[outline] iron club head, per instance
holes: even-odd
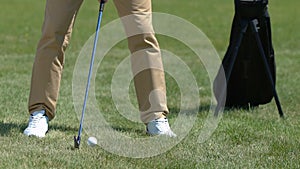
[[[79,149],[80,143],[80,137],[75,138],[77,137],[75,135],[74,137],[74,147]]]

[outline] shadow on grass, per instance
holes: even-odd
[[[8,122],[8,123],[1,121],[0,122],[0,136],[6,136],[10,135],[11,132],[18,132],[23,133],[23,132],[27,126],[27,123],[21,123],[23,124]],[[77,128],[63,125],[61,125],[53,124],[52,126],[50,122],[49,127],[49,131],[53,130],[64,131],[72,131],[77,132],[78,130]]]
[[[113,129],[119,132],[124,133],[135,133],[139,136],[147,136],[146,131],[146,126],[144,130],[140,129],[126,127],[112,126],[112,130]]]
[[[170,114],[169,113],[168,118],[176,118],[181,110],[179,109],[181,108],[175,107],[171,107],[169,108]],[[211,105],[207,104],[203,105],[201,105],[198,107],[198,111],[197,114],[204,114],[209,112],[210,108]],[[181,114],[182,113],[186,115],[194,115],[195,113],[196,107],[195,109],[189,110],[182,110]]]
[[[199,108],[199,112],[197,112],[203,114],[204,113],[208,113],[210,111],[211,105],[210,104],[206,104],[204,105],[200,105]]]
[[[51,121],[49,124],[49,131],[53,130],[58,131],[72,131],[77,132],[78,130],[79,129],[74,127],[63,125],[55,124],[51,124]]]
[[[11,132],[16,132],[14,131],[22,132],[23,132],[23,131],[26,127],[26,126],[25,122],[24,124],[13,123],[11,122],[5,123],[7,122],[0,121],[0,136],[5,136],[10,135]]]

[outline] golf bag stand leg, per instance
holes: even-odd
[[[229,67],[225,73],[226,79],[226,85],[221,85],[222,89],[220,90],[221,92],[219,96],[220,98],[217,99],[218,101],[214,114],[215,117],[217,117],[219,112],[222,108],[222,104],[225,104],[226,100],[226,94],[228,82],[230,78],[238,53],[243,38],[245,33],[246,33],[248,26],[248,21],[242,19],[240,27],[241,26],[238,38],[235,45],[231,46],[230,51],[227,53],[232,57]]]
[[[251,28],[253,33],[254,33],[258,48],[264,64],[268,79],[269,79],[270,83],[277,107],[280,117],[284,118],[284,113],[283,113],[279,99],[279,98],[276,91],[275,86],[272,75],[270,69],[269,65],[268,65],[264,50],[263,51],[262,43],[259,36],[258,31],[258,26],[257,28],[258,23],[258,20],[256,19],[254,19],[250,21]]]

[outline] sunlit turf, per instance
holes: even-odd
[[[273,43],[276,55],[277,77],[277,90],[286,118],[280,120],[274,101],[253,110],[235,110],[225,111],[216,129],[210,138],[204,143],[198,143],[198,136],[202,129],[209,110],[211,95],[210,85],[207,73],[199,60],[195,60],[195,54],[183,44],[171,38],[161,35],[157,35],[161,48],[169,50],[182,58],[192,71],[199,87],[201,103],[195,124],[186,137],[178,144],[168,151],[153,157],[145,158],[134,158],[124,157],[105,151],[102,147],[91,148],[86,143],[88,135],[83,133],[81,146],[79,150],[73,149],[73,136],[78,134],[79,120],[74,108],[72,97],[72,76],[76,59],[82,47],[95,30],[98,8],[97,1],[85,1],[79,13],[70,45],[66,53],[66,59],[57,110],[57,116],[50,124],[50,130],[46,137],[42,139],[25,137],[22,133],[26,126],[28,118],[27,107],[32,66],[37,43],[40,37],[44,11],[45,1],[19,0],[3,0],[1,4],[0,16],[1,20],[0,29],[0,147],[0,168],[165,168],[299,168],[300,132],[299,108],[300,92],[299,86],[300,76],[300,37],[299,30],[300,24],[298,7],[300,2],[295,0],[285,1],[274,0],[269,3],[272,27]],[[181,17],[195,25],[207,35],[222,58],[228,45],[229,36],[233,14],[233,1],[212,0],[208,1],[200,0],[183,1],[175,0],[171,1],[165,0],[158,1],[153,0],[153,11],[167,13]],[[119,115],[111,100],[110,83],[115,68],[124,57],[128,56],[126,41],[122,41],[110,51],[103,67],[98,70],[96,93],[100,108],[105,112],[104,117],[121,132],[132,137],[146,137],[144,124],[127,121]],[[180,108],[180,92],[175,80],[168,74],[166,74],[169,106],[171,113],[169,120],[173,124]],[[103,20],[103,26],[118,17],[112,1],[106,5]],[[133,84],[131,82],[130,87],[131,102],[136,106]]]

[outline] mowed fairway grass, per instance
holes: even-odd
[[[31,0],[2,0],[0,7],[0,121],[0,168],[6,169],[13,168],[177,168],[300,168],[300,82],[300,19],[299,0],[271,0],[269,4],[269,11],[271,16],[273,43],[276,54],[277,78],[276,87],[286,118],[280,120],[274,100],[270,103],[253,110],[231,110],[225,112],[216,129],[208,140],[203,143],[198,143],[198,136],[203,127],[210,106],[211,90],[207,73],[201,63],[190,49],[178,41],[162,35],[157,36],[161,47],[181,57],[190,68],[200,89],[200,106],[196,121],[191,130],[181,142],[168,151],[152,157],[144,158],[133,158],[120,156],[106,151],[99,146],[94,148],[89,147],[86,143],[88,135],[83,131],[81,148],[73,150],[73,136],[78,134],[79,120],[74,108],[72,96],[72,77],[75,63],[81,49],[90,36],[95,32],[98,10],[97,0],[88,0],[84,2],[78,15],[70,45],[66,53],[66,58],[56,117],[50,124],[49,133],[42,139],[25,137],[22,133],[26,127],[28,120],[27,105],[30,85],[31,71],[37,43],[41,34],[41,27],[44,13],[45,1]],[[178,16],[194,24],[205,33],[217,50],[221,58],[227,49],[232,18],[234,13],[233,1],[211,0],[153,0],[153,11],[166,13]],[[125,40],[115,46],[104,60],[108,63],[98,70],[96,93],[100,108],[105,113],[104,117],[119,131],[133,137],[146,137],[143,124],[135,123],[120,117],[111,99],[110,87],[111,79],[116,67],[129,54]],[[175,81],[170,75],[166,75],[167,83],[169,108],[173,114],[169,117],[171,124],[175,121],[180,107],[180,91]],[[106,6],[103,18],[103,26],[118,17],[111,0]],[[136,105],[133,87],[131,83],[130,88],[132,104]]]

